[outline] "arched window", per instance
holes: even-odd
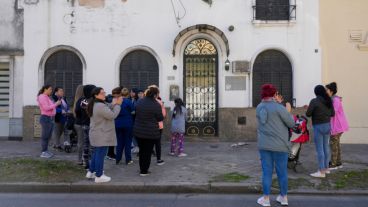
[[[52,85],[54,87],[61,87],[64,89],[67,100],[69,105],[72,105],[74,100],[74,96],[77,86],[83,84],[83,66],[82,62],[78,56],[78,55],[71,51],[67,50],[61,50],[52,54],[47,60],[44,67],[45,67],[44,83]]]
[[[283,96],[285,101],[292,103],[293,96],[292,89],[292,67],[290,62],[287,56],[283,53],[277,50],[267,50],[258,55],[254,63],[253,68],[253,107],[256,107],[261,101],[261,87],[263,84],[270,83],[276,86],[278,90]]]
[[[120,85],[129,88],[129,89],[136,88],[144,90],[150,85],[159,85],[159,68],[158,63],[155,57],[150,53],[144,50],[136,50],[127,54],[123,59],[120,64]]]

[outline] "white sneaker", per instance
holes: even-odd
[[[92,179],[96,178],[95,173],[93,173],[88,170],[86,176],[87,179]]]
[[[287,196],[284,196],[278,195],[276,199],[276,201],[280,203],[280,204],[284,206],[288,206],[288,201]]]
[[[99,177],[95,177],[95,183],[102,183],[111,181],[111,177],[109,177],[103,174],[103,175]]]
[[[329,170],[325,171],[325,174],[330,174],[331,172],[332,171]]]
[[[270,207],[271,206],[269,198],[267,201],[264,197],[263,195],[262,197],[260,197],[257,201],[258,204],[265,207]]]
[[[186,157],[188,155],[184,153],[181,153],[177,156],[180,157]]]
[[[327,176],[325,174],[320,172],[321,171],[317,171],[317,172],[310,174],[310,176],[318,178],[324,178]]]
[[[175,153],[174,152],[170,152],[169,155],[171,156],[175,156]]]
[[[338,169],[342,169],[343,167],[343,165],[338,165],[337,167]]]
[[[40,156],[42,158],[47,158],[48,159],[52,157],[52,155],[47,152],[42,152]]]

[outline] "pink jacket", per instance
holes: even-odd
[[[42,94],[37,97],[38,104],[42,115],[51,116],[55,116],[56,112],[56,107],[57,107],[55,103],[53,102],[49,96]]]
[[[348,122],[345,115],[342,104],[342,98],[338,96],[333,96],[333,104],[335,112],[335,116],[331,118],[331,135],[334,135],[345,132],[349,130],[349,127]]]
[[[162,101],[158,99],[156,99],[159,103],[161,105],[163,117],[165,118],[167,114],[166,115],[166,110]],[[159,129],[163,129],[164,127],[163,121],[159,122]]]

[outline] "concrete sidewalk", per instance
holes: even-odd
[[[231,147],[235,143],[219,142],[186,142],[185,151],[189,156],[180,158],[168,155],[169,149],[169,143],[163,143],[163,158],[166,164],[162,166],[156,166],[156,158],[152,156],[152,162],[150,170],[152,174],[146,177],[139,177],[139,166],[137,156],[133,155],[134,165],[115,165],[115,161],[105,160],[105,173],[113,178],[110,183],[98,184],[88,180],[82,180],[72,183],[0,183],[0,191],[7,192],[110,192],[138,193],[136,192],[153,193],[257,193],[261,192],[261,168],[256,143],[251,142],[241,146]],[[335,190],[331,189],[322,189],[314,187],[322,183],[321,179],[312,178],[308,175],[317,169],[315,148],[313,143],[303,145],[300,158],[302,164],[298,173],[289,170],[289,184],[294,183],[290,193],[335,193],[368,194],[368,188]],[[345,145],[343,147],[343,162],[344,168],[338,171],[359,171],[368,169],[368,145]],[[37,141],[32,142],[0,141],[0,158],[6,158],[29,157],[38,159],[40,147]],[[55,152],[56,156],[52,159],[74,161],[78,160],[76,152],[71,153]],[[229,182],[221,178],[230,173],[235,173],[250,177],[236,182]]]

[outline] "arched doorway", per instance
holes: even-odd
[[[69,105],[73,105],[74,97],[77,86],[83,84],[83,66],[82,62],[78,56],[78,55],[71,51],[67,50],[59,50],[51,55],[46,61],[45,65],[44,83],[52,85],[54,87],[61,87],[65,90],[65,95]]]
[[[136,88],[144,90],[150,85],[159,85],[159,68],[158,63],[155,57],[150,53],[144,50],[136,50],[127,54],[123,59],[120,64],[120,85],[129,88],[129,89]]]
[[[217,116],[218,102],[218,55],[216,47],[209,41],[205,39],[195,39],[186,46],[184,53],[184,71],[183,69],[184,77],[184,101],[188,110],[188,113],[186,127],[186,134],[190,136],[216,136],[218,132],[217,127],[218,120]]]
[[[268,50],[259,54],[256,59],[253,66],[253,107],[256,107],[261,101],[261,87],[263,84],[270,83],[274,85],[283,96],[285,101],[292,103],[293,99],[292,82],[292,66],[288,58],[285,54],[280,51],[276,50]]]

